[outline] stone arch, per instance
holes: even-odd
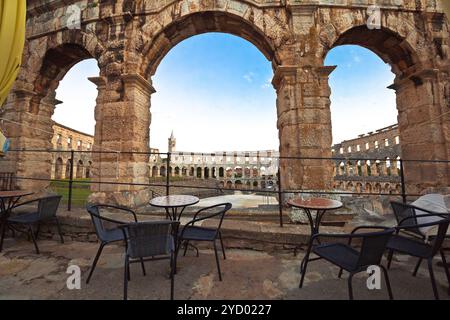
[[[180,169],[181,168],[177,166],[176,168],[175,166],[175,174],[174,172],[175,176],[180,176],[180,171],[181,173]]]
[[[225,171],[223,167],[220,167],[219,170],[219,177],[222,178],[225,176]]]
[[[366,25],[366,13],[356,16],[349,10],[346,14],[348,18],[336,19],[329,17],[331,24],[322,30],[319,37],[324,45],[322,59],[334,47],[342,45],[359,45],[370,50],[391,66],[393,72],[396,76],[394,82],[389,88],[395,90],[398,114],[399,132],[403,159],[425,159],[445,160],[449,159],[450,141],[447,136],[449,115],[446,115],[445,90],[445,84],[439,77],[446,72],[440,69],[443,62],[449,59],[448,44],[436,43],[427,37],[425,30],[430,27],[431,23],[430,19],[425,19],[420,27],[414,22],[416,18],[404,14],[396,15],[392,12],[383,12],[381,29],[369,30]],[[418,162],[406,162],[404,167],[409,193],[420,192],[430,187],[437,186],[447,188],[450,180],[450,166],[435,167],[432,171],[425,174],[425,164]],[[436,24],[443,30],[449,30],[445,19],[436,19]]]
[[[154,75],[159,64],[167,53],[180,42],[192,36],[210,32],[228,33],[242,38],[254,44],[262,53],[265,57],[275,65],[282,64],[277,48],[290,39],[291,35],[287,28],[288,15],[282,13],[276,18],[269,15],[261,15],[259,20],[252,20],[252,14],[248,15],[242,12],[218,5],[213,5],[209,8],[202,11],[186,3],[185,10],[181,10],[182,6],[176,4],[166,7],[167,14],[162,21],[155,21],[151,19],[142,26],[143,34],[142,42],[147,44],[142,46],[140,54],[143,58],[141,64],[140,72],[144,77],[149,78]],[[243,4],[251,13],[258,10],[247,2]],[[146,42],[145,38],[153,39],[153,41]],[[285,23],[281,22],[283,18]]]
[[[160,176],[162,177],[166,177],[167,173],[166,171],[166,167],[165,166],[161,166],[160,169]]]
[[[375,183],[373,191],[376,193],[381,193],[382,191],[382,187],[380,183]]]
[[[355,191],[358,193],[361,193],[363,189],[363,187],[362,183],[358,182],[359,183],[356,183]]]
[[[323,55],[324,59],[329,51],[335,47],[343,45],[358,45],[368,49],[376,54],[386,63],[391,65],[393,73],[400,77],[406,77],[410,71],[409,69],[415,65],[419,60],[418,54],[410,43],[414,43],[395,29],[384,27],[372,30],[368,29],[365,20],[359,25],[354,25],[347,27],[343,27],[327,39],[329,47],[324,50]],[[321,35],[325,37],[330,35]]]
[[[202,178],[202,169],[201,167],[197,167],[196,172],[196,177],[198,178]]]
[[[13,134],[8,134],[13,148],[24,149],[36,148],[37,144],[41,149],[52,149],[53,124],[52,117],[56,105],[60,102],[55,99],[56,93],[55,91],[62,79],[71,68],[80,61],[88,59],[96,59],[98,65],[105,50],[95,35],[86,33],[80,30],[63,30],[46,35],[45,38],[27,39],[24,53],[23,64],[20,70],[14,89],[8,98],[8,103],[17,106],[7,110],[3,115],[6,119],[18,122],[26,122],[28,126],[37,130],[27,130],[23,127],[15,128],[11,124],[4,127],[4,130]],[[39,178],[48,179],[51,174],[51,155],[42,154],[40,158],[41,166],[39,177],[36,176],[33,165],[26,163],[30,161],[18,153],[13,161],[25,168],[24,176],[32,176]],[[48,182],[27,180],[29,181],[19,181],[20,187],[36,191],[48,186]],[[19,104],[21,112],[16,112]]]
[[[157,177],[158,175],[158,170],[157,166],[153,166],[152,169],[152,177]]]
[[[210,176],[210,169],[209,167],[205,167],[204,170],[204,179],[208,179]]]
[[[182,170],[182,175],[183,177],[187,176],[187,167],[184,167],[183,165]]]
[[[194,177],[195,173],[195,168],[194,167],[190,167],[189,171],[189,175],[190,177]]]
[[[384,188],[383,192],[386,193],[390,194],[392,193],[391,191],[391,187],[390,183],[386,183],[384,184]]]
[[[366,183],[365,186],[365,192],[368,193],[372,193],[372,185],[370,183]]]
[[[86,172],[85,177],[89,179],[90,177],[91,179],[91,171],[92,165],[92,161],[88,161],[88,163],[85,169],[86,169]]]

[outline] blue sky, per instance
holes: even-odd
[[[152,95],[151,108],[152,115],[151,134],[151,146],[166,151],[168,137],[173,129],[176,137],[178,150],[199,151],[238,150],[278,149],[278,132],[276,126],[276,98],[275,91],[270,83],[273,76],[271,64],[252,44],[240,38],[225,34],[210,33],[189,38],[172,49],[161,62],[152,81],[157,92]],[[395,93],[385,88],[392,83],[394,76],[390,71],[390,67],[382,62],[376,55],[365,49],[355,46],[342,46],[332,50],[326,60],[326,65],[339,65],[329,78],[332,91],[332,121],[334,142],[352,138],[358,135],[396,122]],[[57,91],[57,98],[65,102],[56,108],[53,120],[87,133],[94,133],[94,109],[97,92],[94,85],[85,78],[98,75],[98,68],[94,60],[86,60],[73,67],[64,78]]]

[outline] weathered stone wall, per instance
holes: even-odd
[[[396,78],[392,88],[396,90],[403,158],[448,160],[450,156],[450,115],[448,111],[449,77],[450,73],[448,21],[436,2],[423,0],[383,1],[346,0],[323,3],[316,0],[157,0],[152,1],[136,0],[99,1],[89,0],[28,0],[27,37],[22,68],[14,88],[3,108],[2,117],[28,126],[14,126],[5,121],[2,128],[11,139],[13,148],[32,148],[47,149],[51,147],[51,119],[56,103],[55,90],[63,76],[75,63],[88,58],[96,58],[100,69],[99,77],[91,79],[98,88],[94,150],[107,151],[111,154],[95,154],[93,173],[99,180],[117,184],[94,186],[93,192],[110,193],[109,200],[128,204],[135,203],[133,197],[144,199],[145,187],[125,185],[127,183],[148,183],[148,155],[129,153],[117,162],[116,151],[149,151],[150,96],[155,92],[150,79],[167,52],[185,38],[207,32],[225,32],[239,36],[253,43],[272,63],[275,73],[273,83],[277,93],[278,124],[281,157],[297,156],[305,158],[331,157],[331,131],[329,75],[334,68],[322,65],[326,54],[332,47],[348,44],[360,45],[372,50],[391,66]],[[285,157],[280,163],[283,189],[328,189],[332,187],[333,162],[323,160],[294,160]],[[450,165],[439,166],[409,162],[404,168],[411,191],[422,191],[431,187],[445,188],[450,185]],[[26,155],[10,154],[7,165],[23,176],[41,178],[51,176],[51,156],[28,153]],[[366,7],[375,3],[381,6],[380,18],[381,29],[370,30],[366,24],[371,15]],[[73,18],[72,3],[81,8],[81,22],[79,28],[67,28],[67,21]],[[44,188],[46,183],[28,180],[21,183],[21,188],[34,189]],[[42,164],[39,172],[30,164],[38,159]]]
[[[94,138],[93,136],[62,125],[55,122],[53,127],[52,150],[59,150],[62,152],[52,152],[52,179],[66,179],[70,178],[71,153],[67,151],[75,150],[74,157],[73,178],[89,178],[91,175],[92,159],[91,152],[94,142]]]

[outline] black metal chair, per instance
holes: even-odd
[[[341,268],[338,276],[341,277],[343,269],[350,273],[348,280],[349,299],[353,301],[353,293],[352,280],[354,275],[361,272],[366,271],[369,266],[375,265],[380,267],[383,271],[389,296],[392,301],[393,297],[389,279],[386,268],[381,265],[381,260],[387,244],[395,229],[375,226],[363,226],[355,229],[349,234],[317,234],[313,236],[308,247],[307,254],[301,275],[301,279],[299,287],[302,288],[310,254],[314,253],[320,258],[324,259]],[[313,247],[314,240],[319,240],[322,238],[348,239],[348,244],[340,243],[336,243],[320,244]],[[350,245],[351,243],[354,238],[361,239],[361,245],[359,251]],[[369,229],[381,229],[381,231],[366,233],[355,233],[359,230],[364,228]]]
[[[407,217],[400,221],[395,235],[392,236],[387,245],[387,249],[389,250],[389,258],[392,259],[392,253],[395,251],[419,258],[419,262],[417,264],[413,274],[415,276],[420,266],[420,262],[424,259],[427,259],[429,272],[435,299],[439,299],[433,270],[432,261],[435,255],[440,252],[444,268],[448,282],[450,283],[450,275],[444,253],[442,249],[442,244],[445,238],[450,221],[445,215],[439,214],[427,214]],[[406,236],[400,234],[400,231],[406,231],[415,232],[425,227],[437,227],[437,234],[430,239],[430,243],[426,243],[423,239]],[[417,218],[423,218],[426,217],[439,217],[441,220],[428,223],[416,224]],[[411,223],[407,222],[414,221]]]
[[[176,246],[173,235],[174,231],[178,229],[179,222],[175,221],[166,221],[154,221],[128,224],[118,227],[123,230],[123,235],[126,240],[125,266],[124,271],[124,300],[127,300],[128,294],[128,282],[130,278],[130,263],[159,260],[166,259],[170,259],[170,264],[171,270],[170,274],[171,282],[171,290],[170,297],[172,301],[174,297],[174,279],[176,263]]]
[[[428,210],[424,208],[420,208],[413,205],[399,202],[392,201],[391,204],[397,223],[397,226],[401,226],[402,221],[408,220],[408,224],[417,224],[421,223],[417,220],[417,216],[420,219],[421,214],[417,214],[417,211],[421,212],[425,212],[427,214],[435,215],[436,219],[433,219],[436,221],[447,215],[443,213],[439,213]],[[410,236],[416,239],[426,240],[426,235],[421,231],[419,227],[412,227],[407,230],[400,229],[401,233],[405,235]],[[390,267],[392,262],[393,254],[393,250],[389,250],[388,257],[388,270]],[[423,259],[419,259],[412,276],[415,276]],[[407,219],[412,219],[412,221]]]
[[[180,232],[178,238],[178,248],[183,241],[185,245],[184,252],[185,256],[190,241],[204,241],[213,242],[214,249],[217,267],[220,281],[222,281],[222,277],[217,249],[216,240],[219,239],[221,245],[224,261],[226,258],[225,251],[220,230],[221,228],[224,217],[227,211],[231,209],[232,205],[231,203],[223,203],[201,209],[197,211],[192,220],[185,225]],[[195,226],[195,223],[209,219],[217,219],[218,221],[217,227],[214,228],[210,227],[205,227]],[[197,252],[198,257],[198,249]]]
[[[88,205],[87,210],[90,215],[98,238],[100,242],[100,245],[93,262],[88,276],[86,282],[88,284],[90,280],[95,269],[96,265],[104,247],[109,244],[116,242],[125,240],[123,232],[119,227],[120,226],[129,223],[129,221],[122,221],[106,217],[101,214],[101,209],[110,209],[117,210],[131,214],[135,223],[137,219],[135,212],[130,209],[122,207],[109,205]],[[142,270],[145,277],[146,274],[145,267],[142,261]],[[109,222],[110,228],[109,228],[104,224],[108,224]]]
[[[56,215],[62,195],[52,195],[24,202],[17,205],[12,208],[12,212],[23,206],[37,203],[37,207],[20,213],[16,215],[12,215],[7,219],[7,223],[11,226],[13,230],[17,230],[14,226],[25,226],[27,230],[26,231],[31,237],[35,247],[36,253],[40,253],[37,243],[37,239],[40,231],[40,224],[43,222],[52,221],[52,220],[56,222],[57,227],[61,242],[64,243],[59,221]],[[36,225],[36,231],[32,230]]]

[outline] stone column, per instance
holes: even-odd
[[[450,160],[450,116],[448,112],[450,105],[450,65],[440,71],[436,69],[427,69],[421,70],[407,79],[397,80],[393,86],[397,93],[397,103],[401,146],[403,159],[434,160]],[[424,163],[403,161],[407,193],[422,192],[430,188],[436,192],[448,192],[450,184],[450,165],[445,163]]]
[[[150,110],[150,97],[155,91],[150,82],[137,74],[126,74],[117,78],[97,77],[89,79],[97,85],[99,91],[95,113],[96,123],[94,145],[93,149],[94,181],[145,184],[149,182],[148,164],[149,158],[148,154],[136,154],[132,152],[149,152],[149,127],[151,119]],[[90,201],[114,203],[132,207],[138,206],[147,202],[149,195],[147,187],[142,186],[103,184],[93,184]]]
[[[275,72],[273,84],[277,92],[277,103],[278,125],[280,144],[280,157],[327,158],[331,157],[331,147],[332,143],[330,105],[330,89],[328,83],[328,76],[336,67],[288,66],[279,66]],[[332,161],[326,160],[312,160],[280,159],[280,165],[282,188],[287,189],[328,190],[332,188]]]
[[[361,176],[363,177],[367,177],[368,175],[367,168],[367,164],[365,160],[361,160]]]
[[[44,191],[49,185],[49,181],[29,180],[30,179],[50,179],[52,175],[52,153],[44,151],[52,149],[51,141],[53,137],[53,122],[51,118],[53,114],[55,106],[61,102],[55,99],[55,94],[45,97],[39,96],[35,92],[23,89],[15,89],[9,96],[7,101],[4,106],[2,116],[4,119],[1,126],[7,136],[11,141],[11,149],[18,149],[24,151],[10,151],[2,162],[0,172],[14,172],[18,178],[15,187],[20,189],[32,191],[36,193]],[[25,150],[41,150],[44,152],[31,152]]]

